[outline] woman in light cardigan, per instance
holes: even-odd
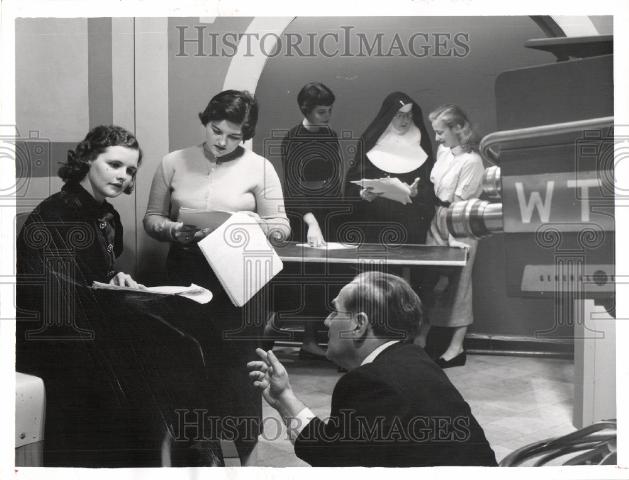
[[[215,388],[216,398],[211,399],[211,416],[216,416],[219,426],[214,433],[221,436],[221,424],[229,418],[237,422],[235,443],[244,464],[249,458],[261,429],[261,398],[249,385],[246,362],[255,357],[255,348],[262,333],[264,312],[253,312],[233,306],[196,243],[207,235],[209,231],[179,222],[179,210],[183,207],[208,211],[246,212],[257,220],[262,229],[270,239],[281,240],[289,237],[290,227],[285,213],[282,191],[277,173],[269,161],[240,144],[254,136],[258,115],[257,102],[247,91],[226,90],[216,95],[199,115],[205,134],[204,143],[169,153],[164,157],[154,176],[144,223],[145,230],[153,238],[170,243],[167,268],[171,283],[183,285],[193,283],[209,288],[213,294],[213,300],[206,306],[182,304],[183,312],[176,312],[182,319],[181,328],[187,329],[199,340],[204,352],[210,380]],[[248,313],[256,315],[250,320],[245,318]],[[256,296],[266,295],[264,288]],[[255,296],[249,304],[257,304]]]

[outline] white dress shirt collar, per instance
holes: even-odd
[[[362,361],[361,366],[365,365],[374,361],[379,354],[387,348],[392,345],[399,342],[399,340],[395,340],[384,343],[375,349]]]

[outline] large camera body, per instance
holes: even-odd
[[[496,79],[497,123],[500,130],[483,138],[480,147],[482,158],[495,165],[485,171],[483,198],[451,204],[448,213],[448,228],[455,237],[468,236],[479,238],[501,231],[504,237],[507,295],[522,297],[546,297],[554,300],[554,325],[573,325],[574,353],[574,390],[573,423],[578,428],[616,416],[615,381],[615,292],[614,153],[615,141],[613,118],[613,59],[610,39],[608,52],[600,52],[601,39],[596,38],[589,49],[587,39],[581,42],[565,38],[530,41],[557,54],[559,62],[552,64],[504,72]]]
[[[506,253],[507,293],[513,296],[538,296],[575,295],[600,300],[614,298],[614,156],[612,55],[602,55],[505,72],[498,76],[496,83],[497,118],[500,131],[486,136],[481,143],[481,153],[485,160],[496,165],[487,169],[484,180],[484,195],[480,199],[452,204],[448,213],[448,224],[452,235],[481,237],[503,231]]]

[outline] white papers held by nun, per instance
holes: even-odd
[[[411,203],[410,195],[411,191],[410,186],[400,180],[396,177],[386,177],[378,179],[363,179],[350,182],[365,188],[370,188],[373,193],[381,194],[382,197],[404,204]]]

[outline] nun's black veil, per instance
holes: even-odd
[[[424,123],[422,111],[419,105],[411,98],[403,92],[393,92],[386,97],[383,102],[381,107],[376,116],[361,136],[357,145],[357,150],[353,161],[350,166],[347,177],[348,180],[356,180],[362,178],[366,178],[362,175],[365,170],[364,162],[368,160],[366,155],[375,145],[382,134],[386,129],[400,108],[407,104],[412,103],[412,115],[414,124],[418,127],[421,133],[421,139],[420,144],[423,150],[427,153],[426,166],[427,171],[430,172],[434,163],[430,139]]]

